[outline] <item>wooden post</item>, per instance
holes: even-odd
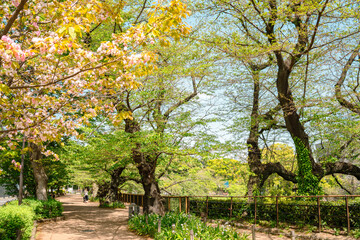
[[[144,200],[144,195],[142,195],[141,204],[143,208],[144,204],[144,202],[143,204]]]
[[[162,232],[161,231],[161,217],[158,221],[158,233]]]
[[[188,197],[185,197],[185,213],[188,214],[188,205],[189,207],[188,202]]]
[[[182,208],[181,204],[182,206],[181,197],[179,197],[179,198],[179,211],[180,213],[182,209],[181,206]]]
[[[347,196],[345,197],[346,205],[347,221],[347,233],[349,236],[350,232],[350,215],[348,202],[348,198]]]
[[[192,228],[190,231],[190,240],[194,240],[194,232]]]
[[[318,212],[318,231],[321,232],[321,210],[320,203],[320,199],[321,198],[317,197]]]
[[[252,240],[256,240],[255,226],[256,225],[252,225],[251,229],[252,231]]]
[[[255,209],[253,210],[255,210],[254,217],[254,224],[256,227],[257,213],[257,199],[258,198],[254,197],[254,203],[255,207],[254,205]]]
[[[278,200],[278,196],[276,196],[276,226],[278,229],[279,225],[279,209]]]
[[[233,206],[233,197],[231,197],[230,208],[230,218],[232,218]]]
[[[206,198],[206,217],[208,217],[208,195]]]
[[[296,240],[296,236],[294,230],[291,230],[291,240]]]

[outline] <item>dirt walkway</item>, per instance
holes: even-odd
[[[63,203],[64,209],[65,220],[56,222],[42,223],[38,226],[36,237],[36,240],[84,240],[82,239],[91,240],[120,240],[118,239],[127,240],[143,240],[147,239],[138,236],[128,230],[127,225],[127,220],[128,214],[127,209],[107,209],[99,208],[97,203],[88,202],[83,204],[81,195],[67,195],[57,199]]]

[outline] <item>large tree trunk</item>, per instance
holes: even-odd
[[[259,75],[259,71],[254,69],[252,72],[254,81],[253,104],[251,116],[251,123],[249,136],[247,140],[248,152],[248,164],[250,168],[250,171],[256,174],[255,176],[250,176],[247,187],[248,188],[247,195],[252,196],[256,190],[261,190],[265,182],[272,174],[276,173],[285,179],[296,183],[296,175],[293,173],[285,169],[279,162],[275,163],[271,163],[263,164],[261,161],[261,151],[258,144],[259,138],[259,96],[260,88]],[[271,109],[266,115],[270,115],[275,109]],[[272,123],[269,123],[269,130],[271,129]]]
[[[145,194],[144,193],[144,198],[143,207],[144,213],[154,213],[162,215],[164,214],[164,207],[162,201],[158,184],[155,174],[157,163],[157,156],[150,157],[149,155],[145,156],[141,151],[141,143],[137,142],[132,154],[133,161],[136,163],[138,169]],[[129,133],[135,133],[140,131],[140,127],[139,123],[132,119],[125,119],[125,131]]]
[[[154,165],[149,163],[144,162],[140,164],[139,163],[138,168],[139,172],[141,176],[141,181],[145,192],[144,197],[144,207],[143,209],[144,213],[155,213],[160,215],[164,215],[164,209],[163,202],[162,198],[160,194],[160,189],[157,181],[156,180],[155,173],[155,169]]]
[[[42,157],[41,150],[38,145],[31,143],[30,144],[32,150],[31,154],[31,158],[30,158],[34,176],[36,184],[36,198],[39,200],[47,200],[47,190],[48,178],[43,165],[41,161]]]
[[[295,143],[298,141],[300,141],[308,151],[308,155],[312,166],[312,173],[320,179],[324,175],[324,171],[320,164],[316,163],[313,157],[309,142],[309,138],[306,132],[302,123],[301,123],[299,114],[297,113],[297,109],[293,99],[293,96],[289,86],[289,82],[290,72],[291,72],[284,62],[283,64],[279,64],[279,68],[278,72],[277,81],[278,98],[282,109],[286,127]],[[297,152],[298,156],[302,153]],[[303,177],[302,175],[298,177]]]
[[[102,205],[105,203],[109,204],[115,202],[119,200],[119,197],[118,188],[120,184],[124,183],[125,180],[120,177],[122,173],[125,169],[125,167],[119,167],[111,172],[111,179],[110,183],[106,183],[102,184],[101,188],[98,193],[98,197],[100,198],[100,205]]]
[[[253,92],[253,104],[251,116],[251,123],[249,136],[247,140],[248,152],[248,164],[250,168],[250,171],[256,174],[255,176],[249,176],[248,184],[247,189],[248,187],[247,195],[251,196],[254,195],[255,191],[260,188],[261,179],[263,174],[263,167],[261,161],[261,151],[258,145],[259,127],[259,115],[258,111],[259,105],[259,93],[260,89],[259,78],[259,72],[253,72],[254,87]]]

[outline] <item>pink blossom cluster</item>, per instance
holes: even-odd
[[[13,164],[14,168],[19,169],[20,170],[22,166],[21,165],[19,162],[17,162],[13,159],[11,163]]]
[[[12,61],[16,60],[24,62],[26,57],[31,56],[33,55],[32,50],[28,49],[24,51],[22,50],[20,45],[10,38],[8,36],[4,35],[1,39],[0,44],[0,54],[2,57],[3,63],[3,67],[6,68],[10,68]]]

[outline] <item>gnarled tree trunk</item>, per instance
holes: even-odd
[[[111,179],[110,183],[105,183],[101,185],[101,187],[98,192],[98,196],[100,201],[100,205],[102,205],[105,203],[109,204],[118,201],[119,197],[118,194],[118,187],[125,181],[124,179],[120,177],[122,173],[125,169],[125,167],[120,167],[118,168],[117,168],[111,172]]]
[[[144,198],[143,207],[144,213],[154,213],[162,215],[164,214],[164,207],[162,201],[158,184],[155,174],[157,163],[157,157],[145,156],[141,151],[141,144],[136,142],[136,148],[132,149],[133,161],[135,162],[141,177],[141,181],[145,193]],[[135,133],[140,131],[140,126],[135,120],[131,119],[125,119],[125,131],[129,133]]]
[[[33,143],[29,143],[32,150],[30,159],[36,184],[36,198],[39,200],[47,200],[47,192],[48,178],[43,165],[41,161],[42,157],[41,150],[39,146]]]
[[[261,151],[258,144],[259,138],[259,94],[260,90],[259,73],[258,69],[262,69],[266,67],[264,64],[261,68],[253,66],[252,76],[254,81],[253,100],[253,104],[251,116],[251,123],[249,136],[247,140],[248,152],[248,164],[251,171],[257,175],[250,176],[248,182],[247,189],[247,195],[250,196],[254,195],[254,190],[261,190],[265,182],[272,174],[276,173],[285,179],[296,183],[296,175],[293,173],[285,169],[279,162],[275,163],[271,163],[263,164],[261,161]],[[272,113],[277,111],[276,109],[272,109],[263,117],[272,118]],[[269,123],[268,126],[269,131],[275,123]]]
[[[141,176],[141,181],[145,192],[144,197],[144,209],[143,209],[145,213],[155,213],[160,215],[164,215],[164,209],[163,202],[162,198],[160,194],[160,190],[157,180],[156,182],[155,172],[155,168],[153,164],[145,162],[143,162],[138,165],[138,169]]]

